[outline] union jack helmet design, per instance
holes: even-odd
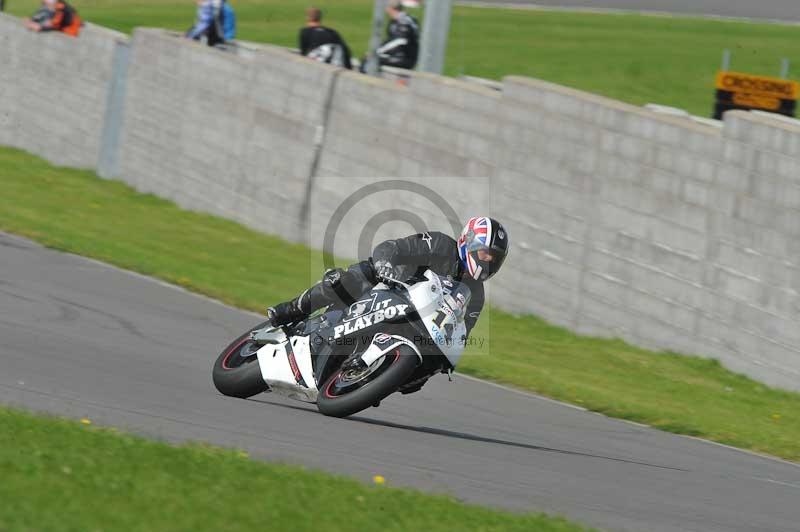
[[[463,269],[471,277],[476,280],[485,281],[498,272],[508,253],[509,241],[505,228],[497,221],[488,217],[474,217],[469,219],[457,242]]]

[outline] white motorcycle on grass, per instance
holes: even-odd
[[[452,372],[467,345],[464,318],[470,297],[469,287],[428,270],[423,276],[406,282],[386,281],[377,285],[347,308],[330,307],[325,311],[298,323],[279,328],[263,323],[242,335],[223,350],[214,364],[212,373],[214,385],[223,395],[245,398],[269,391],[307,402],[316,403],[320,412],[328,416],[345,417],[375,405],[394,392],[409,393],[417,390],[434,374]]]

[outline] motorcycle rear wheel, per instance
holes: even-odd
[[[247,398],[268,390],[268,386],[263,378],[256,353],[257,348],[249,338],[251,332],[266,327],[267,321],[249,330],[234,341],[222,351],[214,363],[212,371],[212,381],[219,392],[227,396],[242,398]]]
[[[349,377],[346,369],[341,369],[333,374],[320,388],[317,403],[318,410],[325,415],[335,417],[346,417],[361,411],[376,404],[394,392],[407,381],[419,364],[419,358],[414,350],[406,345],[400,345],[375,362],[377,369],[361,379]]]

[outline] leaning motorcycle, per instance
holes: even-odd
[[[405,281],[384,280],[349,306],[332,306],[304,321],[278,328],[263,323],[246,332],[225,348],[214,363],[212,374],[214,385],[223,395],[244,398],[269,391],[314,404],[323,415],[346,417],[378,404],[393,392],[410,393],[417,390],[434,374],[452,372],[463,352],[466,342],[465,315],[471,293],[466,285],[428,270],[422,276]]]

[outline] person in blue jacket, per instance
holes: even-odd
[[[232,8],[223,0],[197,0],[197,16],[195,24],[187,32],[185,37],[197,40],[199,40],[205,36],[208,46],[215,46],[235,37],[235,19]],[[230,14],[231,21],[226,24],[226,12]],[[227,34],[232,35],[229,39]]]
[[[222,11],[223,19],[223,25],[224,41],[233,41],[236,37],[236,15],[229,1],[224,1]]]

